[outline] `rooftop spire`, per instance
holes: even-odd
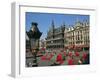
[[[65,28],[65,22],[63,20],[63,25]]]
[[[54,24],[54,20],[52,20],[52,26],[53,30],[55,26]]]

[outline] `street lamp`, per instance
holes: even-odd
[[[39,40],[42,34],[39,30],[37,26],[38,24],[34,22],[32,22],[31,26],[32,26],[29,32],[27,32],[30,42],[30,49],[32,53],[33,57],[33,62],[32,66],[35,67],[33,66],[38,66],[37,61],[37,53],[39,49]]]

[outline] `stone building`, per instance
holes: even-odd
[[[46,40],[45,39],[41,39],[39,42],[39,49],[45,48],[46,50]]]
[[[73,27],[66,28],[65,31],[65,36],[64,34],[65,42],[65,48],[79,48],[89,50],[89,44],[90,46],[89,42],[90,44],[89,33],[89,29],[90,25],[89,27],[89,22],[85,21],[83,22],[77,21]]]
[[[46,48],[48,49],[52,49],[50,50],[55,49],[64,48],[64,35],[65,25],[64,24],[59,27],[56,27],[54,23],[54,21],[52,21],[52,24],[48,32],[47,31],[46,44]]]

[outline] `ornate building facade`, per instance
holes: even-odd
[[[64,48],[64,35],[65,25],[61,25],[61,26],[56,28],[54,22],[52,20],[52,24],[51,27],[48,32],[47,34],[46,43],[46,49],[53,49]]]
[[[89,42],[90,44],[89,33],[89,29],[90,25],[89,27],[89,22],[85,21],[83,22],[77,21],[75,25],[73,27],[67,28],[65,30],[65,36],[64,34],[65,42],[65,47],[68,48],[78,48],[85,49],[89,50],[89,44],[90,46]]]
[[[39,42],[39,49],[45,48],[46,50],[46,40],[45,39],[41,39]]]

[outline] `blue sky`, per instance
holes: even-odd
[[[77,20],[82,21],[87,20],[89,23],[89,15],[84,15],[76,14],[78,15],[74,14],[60,14],[56,13],[58,14],[48,13],[38,13],[30,12],[26,12],[25,19],[26,17],[26,22],[25,23],[26,27],[26,31],[30,31],[29,30],[31,26],[32,21],[33,22],[37,22],[38,23],[38,27],[41,32],[43,32],[42,36],[41,37],[41,38],[45,38],[47,34],[47,32],[51,26],[52,20],[54,21],[55,27],[60,27],[64,22],[66,26],[67,25],[74,25]]]

